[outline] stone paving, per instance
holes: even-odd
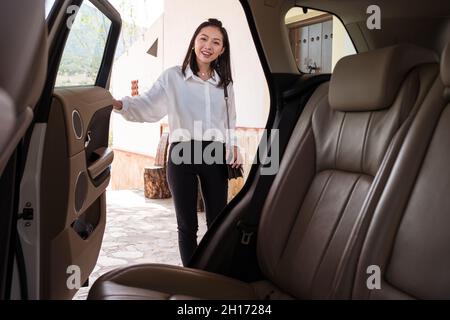
[[[107,222],[104,237],[97,264],[92,273],[89,280],[90,285],[103,274],[118,267],[140,263],[162,263],[176,265],[182,265],[179,253],[177,239],[177,229],[176,218],[172,199],[153,200],[144,198],[143,191],[133,190],[110,191],[110,189],[107,193]],[[199,223],[198,242],[206,231],[205,214],[198,213]],[[73,300],[82,300],[86,299],[89,288],[81,288],[75,296]]]

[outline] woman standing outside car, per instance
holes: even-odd
[[[197,233],[198,229],[197,206],[198,176],[200,180],[205,205],[206,217],[208,227],[227,203],[228,184],[225,156],[234,168],[242,165],[234,133],[236,118],[233,84],[230,63],[230,46],[227,32],[218,19],[210,19],[198,26],[191,40],[182,66],[177,66],[165,70],[152,87],[141,96],[127,97],[113,102],[114,111],[120,113],[126,120],[140,122],[156,122],[168,114],[170,147],[167,171],[168,184],[173,197],[178,225],[178,237],[180,253],[183,265],[187,265],[197,246]],[[213,158],[220,161],[211,162],[211,158],[204,157],[211,149]],[[229,95],[228,110],[225,100],[225,87]],[[229,116],[229,121],[227,121],[227,111]]]

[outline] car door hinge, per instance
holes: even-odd
[[[26,221],[33,220],[34,216],[34,213],[33,208],[24,208],[23,211],[23,213],[20,213],[18,216],[18,220],[21,219],[25,220]]]

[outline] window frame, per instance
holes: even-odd
[[[299,27],[303,27],[315,24],[320,23],[326,22],[331,20],[332,22],[335,17],[340,22],[346,33],[351,43],[356,54],[359,52],[355,44],[354,40],[351,36],[346,26],[343,21],[339,16],[332,12],[328,11],[324,11],[323,9],[319,9],[311,7],[296,5],[292,5],[285,13],[283,19],[285,21],[287,13],[291,10],[295,8],[305,9],[310,10],[321,12],[321,15],[309,18],[299,21],[288,23],[285,22],[286,32],[290,42],[290,33],[293,28]],[[293,58],[295,62],[297,69],[300,74],[308,74],[301,70],[295,60],[295,54],[293,54]],[[290,43],[291,50],[295,50]]]
[[[53,24],[49,21],[48,26],[49,34],[53,35],[49,44],[49,52],[47,76],[46,84],[42,96],[43,97],[36,108],[36,122],[41,122],[46,123],[49,117],[51,102],[61,58],[68,38],[69,30],[66,26],[65,21],[61,22],[61,16],[66,17],[67,13],[63,12],[71,5],[76,5],[81,6],[84,0],[57,0],[58,5],[54,6],[55,12],[52,14]],[[110,19],[112,23],[107,40],[104,53],[96,81],[95,86],[108,89],[109,79],[116,49],[117,41],[121,32],[122,22],[119,12],[106,0],[90,0],[91,3]]]
[[[61,56],[61,58],[58,64],[56,76],[55,81],[55,88],[85,87],[98,86],[99,78],[102,66],[107,50],[108,42],[111,36],[111,30],[113,26],[113,22],[110,17],[107,16],[94,2],[90,0],[83,0],[79,5],[79,10],[84,5],[86,1],[90,3],[96,9],[108,19],[110,24],[108,30],[105,30],[106,40],[103,46],[103,50],[101,54],[101,60],[98,66],[95,71],[95,77],[92,78],[92,83],[84,84],[59,85],[57,83],[59,74],[60,76],[59,72],[64,56],[65,51],[67,47],[68,41],[73,30],[74,29],[68,28],[69,29],[67,36]],[[74,25],[79,17],[80,12],[78,10],[74,23]]]

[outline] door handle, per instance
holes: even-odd
[[[91,141],[91,131],[88,131],[87,134],[84,146],[86,149],[88,145],[89,145]]]
[[[92,179],[95,179],[100,176],[100,174],[104,172],[112,163],[114,158],[114,153],[112,149],[103,147],[96,150],[93,152],[99,156],[99,158],[88,167],[88,171]]]

